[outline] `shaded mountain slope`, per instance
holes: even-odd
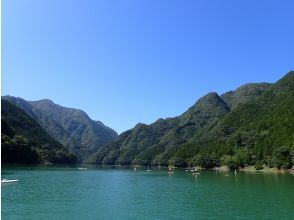
[[[272,86],[272,84],[266,83],[249,83],[247,84],[242,86],[238,88],[234,91],[230,91],[221,95],[221,97],[228,105],[231,109],[235,108],[236,107],[240,104],[245,103],[255,98],[257,98],[262,95],[267,90]]]
[[[277,158],[281,147],[285,146],[285,150],[291,157],[294,138],[293,123],[294,96],[293,91],[294,85],[293,72],[289,72],[286,76],[274,84],[262,83],[247,84],[220,96],[216,93],[210,93],[203,97],[184,113],[178,117],[165,119],[161,119],[150,125],[138,124],[132,129],[123,133],[114,141],[104,146],[88,159],[88,163],[107,164],[151,164],[166,165],[171,164],[179,166],[196,165],[201,165],[208,168],[217,165],[230,163],[239,166],[250,165],[260,163],[277,166]],[[244,156],[241,162],[240,155]],[[288,165],[292,164],[291,160]]]
[[[2,163],[37,163],[41,162],[64,163],[72,163],[76,162],[76,157],[72,154],[63,146],[46,133],[36,120],[31,117],[22,110],[9,102],[1,99],[1,140],[2,142],[1,147]]]
[[[38,101],[25,101],[24,99],[8,96],[4,96],[3,99],[7,100],[22,109],[32,117],[38,121],[41,126],[45,129],[47,133],[77,155],[80,161],[86,158],[91,154],[95,152],[98,148],[116,138],[117,134],[115,131],[107,127],[101,122],[91,120],[87,114],[81,110],[63,107],[54,103],[50,100],[46,99]]]
[[[201,99],[186,112],[180,116],[175,118],[161,119],[150,125],[138,124],[132,129],[120,135],[118,139],[114,142],[104,146],[95,153],[89,160],[89,162],[108,164],[132,164],[130,163],[143,164],[153,163],[162,164],[166,164],[168,155],[166,155],[169,150],[185,142],[193,136],[195,130],[205,127],[229,111],[229,108],[216,93],[210,93]]]
[[[284,158],[285,155],[294,158],[294,103],[294,72],[287,73],[287,75],[264,91],[263,95],[250,99],[246,102],[238,106],[216,123],[212,125],[203,132],[196,132],[193,138],[189,140],[189,144],[179,146],[173,158],[174,161],[178,161],[182,163],[189,164],[201,165],[201,158],[214,154],[215,158],[219,163],[223,160],[224,163],[229,161],[224,161],[224,155],[229,156],[231,163],[235,163],[236,166],[253,165],[257,163],[265,164],[269,166],[273,166],[282,167],[277,163],[278,157],[285,162],[284,168],[290,168],[293,164],[293,160]],[[282,156],[278,154],[283,150]]]

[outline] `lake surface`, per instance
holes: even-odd
[[[2,167],[2,179],[19,179],[20,182],[1,184],[2,219],[129,219],[294,219],[294,175],[266,174],[230,173],[228,177],[225,173],[217,173],[213,171],[201,172],[200,176],[193,176],[190,171],[175,169],[174,174],[169,175],[166,168],[152,168],[152,172],[146,172],[146,168],[139,168],[135,171],[130,167],[90,167],[86,170],[79,170],[75,167],[64,167],[48,166],[26,167],[14,166]]]

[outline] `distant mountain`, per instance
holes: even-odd
[[[294,72],[290,72],[275,84],[262,83],[248,84],[220,96],[215,93],[210,93],[202,98],[186,112],[178,117],[165,119],[161,119],[150,125],[138,124],[134,128],[123,133],[114,141],[102,147],[93,155],[89,158],[88,163],[107,164],[140,164],[144,165],[151,164],[166,165],[170,164],[179,166],[198,165],[208,168],[222,164],[228,165],[232,169],[248,165],[255,165],[260,168],[260,164],[265,164],[269,166],[288,167],[293,164],[294,156]]]
[[[76,156],[71,153],[63,146],[46,133],[42,127],[38,123],[38,122],[16,106],[5,100],[1,100],[1,159],[2,163],[39,163],[43,162],[60,163],[76,163]]]
[[[103,122],[91,120],[87,114],[81,110],[63,107],[54,103],[50,100],[46,99],[38,101],[27,101],[23,99],[10,96],[3,96],[2,99],[7,100],[23,110],[37,121],[45,130],[49,134],[56,140],[63,144],[66,148],[75,153],[80,161],[85,159],[99,149],[102,145],[106,144],[117,137],[117,133],[113,130],[101,123]]]

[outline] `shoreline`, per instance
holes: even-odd
[[[113,167],[127,167],[138,168],[147,167],[149,166],[139,165],[120,165],[116,164],[112,165],[94,164],[88,163],[64,164],[46,164],[42,163],[36,164],[29,164],[7,163],[5,164],[1,163],[1,167],[12,166],[41,166],[45,167],[56,166],[64,166],[77,167],[81,165],[88,166],[92,166]],[[275,167],[269,168],[271,167],[264,166],[264,168],[260,170],[256,170],[254,166],[245,166],[247,167],[237,169],[236,172],[253,173],[274,174],[290,174],[294,175],[294,167],[291,168],[286,170],[282,169],[279,169]],[[206,169],[202,167],[198,166],[192,167],[188,167],[166,166],[154,166],[154,165],[149,167],[154,167],[168,169],[186,169],[190,170],[195,168],[200,171],[206,171],[227,172],[235,172],[232,170],[228,170],[230,169],[226,166],[214,167],[210,169]]]
[[[273,174],[293,174],[294,176],[294,167],[293,167],[290,169],[285,170],[283,169],[279,169],[275,167],[270,168],[270,167],[265,166],[264,168],[260,170],[256,170],[254,166],[245,166],[247,167],[237,169],[237,172],[252,173],[256,173]],[[222,172],[235,172],[231,170],[226,166],[222,166],[220,167],[215,167],[211,169],[217,171]]]

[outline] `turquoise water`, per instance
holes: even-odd
[[[75,167],[2,167],[2,178],[13,179],[19,179],[18,183],[1,184],[2,219],[129,219],[294,219],[294,176],[290,175],[266,174],[257,174],[231,173],[227,177],[225,173],[203,172],[198,176],[193,176],[190,171],[176,169],[173,175],[168,174],[167,169],[153,168],[151,172],[145,172],[146,168],[141,168],[136,171],[129,167],[90,167],[86,170],[79,170]]]

